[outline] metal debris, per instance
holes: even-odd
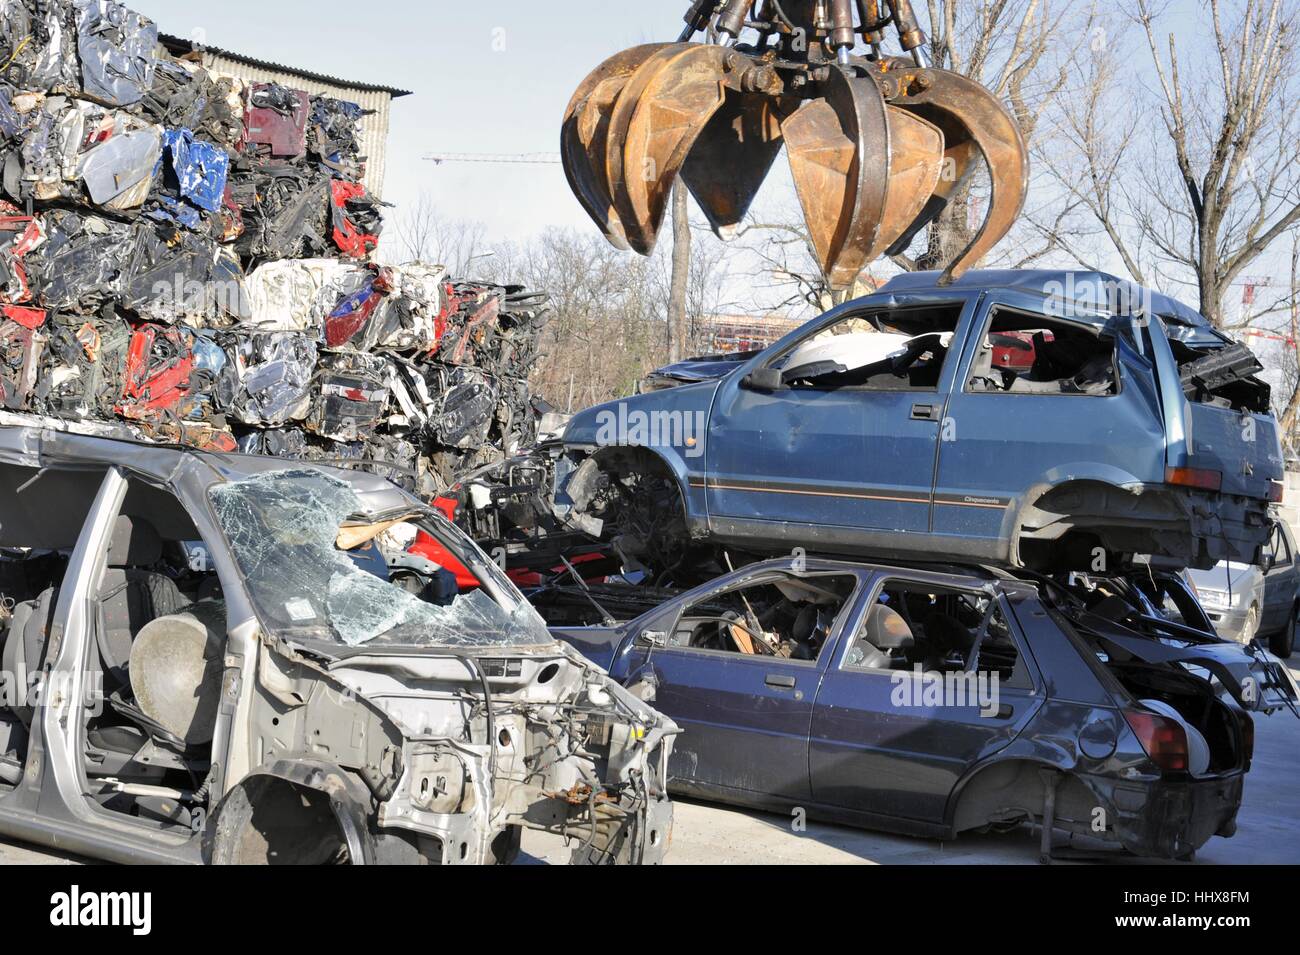
[[[440,265],[382,267],[373,261],[381,239],[384,205],[366,191],[362,106],[273,84],[247,84],[173,57],[158,44],[156,25],[114,0],[0,0],[0,371],[0,402],[5,408],[84,422],[109,422],[131,437],[366,467],[432,498],[463,470],[501,460],[533,442],[540,417],[527,382],[546,317],[545,297],[516,288],[455,281]]]

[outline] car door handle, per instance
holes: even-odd
[[[1014,714],[1014,709],[1012,705],[1004,703],[999,706],[996,713],[986,716],[986,718],[1003,720],[1011,718]]]
[[[770,687],[785,689],[793,689],[796,684],[796,679],[792,676],[776,674],[768,674],[765,678],[765,684]]]
[[[911,420],[934,421],[939,421],[940,409],[938,405],[932,404],[912,404],[911,411]]]

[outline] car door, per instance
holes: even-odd
[[[1297,569],[1293,542],[1286,527],[1281,521],[1276,521],[1266,550],[1271,562],[1265,576],[1264,603],[1259,633],[1264,634],[1274,633],[1285,626],[1295,604],[1297,587]]]
[[[867,598],[828,664],[814,709],[810,746],[810,773],[816,803],[888,817],[941,825],[950,794],[970,768],[1011,743],[1042,703],[1035,666],[1002,596],[989,597],[984,582],[943,576],[898,574],[880,577],[867,591]],[[957,687],[976,688],[968,679],[960,684],[952,673],[952,687],[935,692],[936,671],[904,663],[897,670],[854,664],[854,643],[866,633],[872,608],[929,599],[990,601],[990,629],[1004,627],[1016,654],[1006,678],[987,680],[991,693],[963,692]],[[974,642],[967,673],[979,674],[981,652],[992,655],[991,644],[980,650]],[[926,637],[919,619],[908,626],[916,640]],[[949,674],[936,676],[941,686]]]
[[[990,291],[963,354],[947,410],[948,429],[940,445],[934,494],[933,533],[950,541],[953,554],[1001,561],[1011,558],[1012,523],[1029,496],[1070,480],[1089,479],[1120,485],[1136,480],[1163,480],[1166,449],[1156,394],[1143,377],[1150,378],[1149,363],[1123,337],[1095,337],[1105,318],[1100,312],[1064,317],[1046,314],[1043,297],[1009,290]],[[1071,370],[1060,370],[1078,343],[1078,355],[1096,359],[1096,369],[1104,370],[1109,352],[1109,383],[1103,386],[1104,377],[1085,379],[1085,387],[1055,386],[1054,377],[1068,384]]]
[[[971,310],[974,297],[955,294],[942,299],[892,300],[889,306],[871,306],[870,300],[837,310],[764,353],[756,364],[726,378],[719,388],[710,417],[705,474],[693,480],[705,489],[710,527],[717,533],[807,539],[797,525],[843,528],[838,534],[852,542],[861,542],[860,529],[925,532],[929,529],[931,486],[951,362],[938,359],[932,380],[905,378],[861,384],[787,383],[768,390],[755,386],[752,371],[789,372],[793,356],[839,334],[854,336],[869,347],[871,327],[900,329],[899,340],[926,332],[954,332]]]
[[[654,707],[674,720],[684,731],[675,744],[670,762],[670,777],[678,789],[807,800],[810,794],[808,771],[808,735],[826,650],[816,659],[789,659],[688,646],[693,621],[701,620],[718,599],[778,581],[804,578],[790,570],[753,575],[743,571],[682,597],[663,612],[650,615],[634,629],[631,647],[617,669],[618,678],[627,683],[650,681],[655,687]],[[845,608],[852,606],[860,583],[853,575]],[[834,629],[823,648],[832,644],[839,631]],[[845,614],[839,613],[836,628]]]

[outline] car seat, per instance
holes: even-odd
[[[163,551],[161,538],[152,524],[141,518],[122,515],[116,518],[108,553],[107,566],[98,597],[98,641],[104,673],[116,685],[127,686],[126,667],[134,637],[151,620],[176,613],[190,605],[172,578],[151,569],[161,561]]]
[[[906,656],[916,642],[910,627],[900,613],[883,604],[875,604],[869,613],[862,630],[849,653],[848,665],[880,669],[892,669],[899,664],[907,664]]]

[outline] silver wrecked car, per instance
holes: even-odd
[[[0,591],[6,596],[0,712],[0,833],[104,859],[126,862],[461,864],[510,861],[527,827],[568,837],[575,862],[659,862],[673,823],[663,775],[677,728],[549,634],[542,621],[495,565],[442,517],[385,480],[363,473],[143,444],[57,430],[0,413]],[[404,543],[417,533],[435,541],[458,564],[456,575],[406,552]]]

